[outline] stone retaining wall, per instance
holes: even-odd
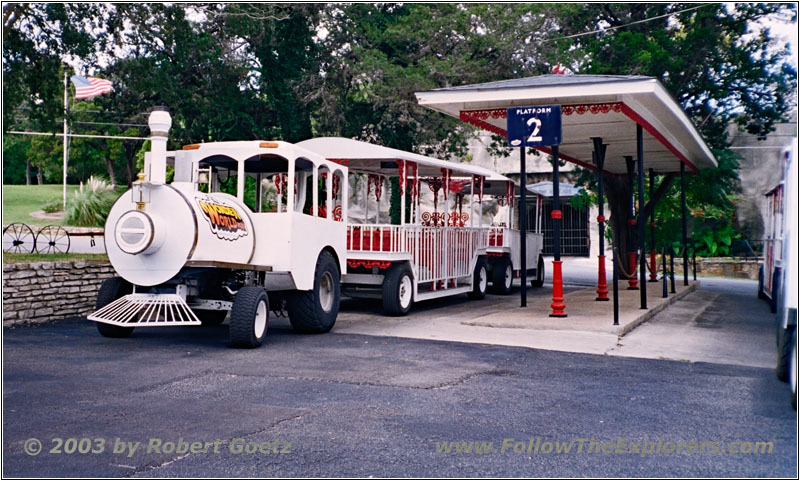
[[[59,318],[88,315],[93,310],[98,289],[104,279],[114,276],[114,270],[110,264],[100,261],[66,261],[62,262],[48,262],[7,264],[3,264],[3,327],[25,324],[47,322]]]
[[[721,257],[719,258],[697,258],[697,275],[704,275],[757,280],[761,261],[751,258],[747,260]],[[674,259],[675,265],[675,273],[682,273],[682,258],[677,257]],[[661,268],[661,258],[659,254],[657,258],[659,273]],[[692,269],[692,259],[689,257],[689,272],[691,275]],[[667,261],[667,268],[669,268],[669,258]]]

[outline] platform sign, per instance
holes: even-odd
[[[510,147],[533,146],[549,146],[561,144],[561,110],[560,105],[539,105],[541,106],[513,107],[507,109],[507,125],[508,139]]]

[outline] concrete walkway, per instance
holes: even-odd
[[[552,286],[548,284],[539,289],[528,289],[528,306],[521,309],[519,289],[508,296],[487,295],[483,301],[469,301],[464,295],[416,304],[407,317],[388,317],[382,315],[380,302],[369,300],[344,300],[333,332],[340,333],[424,339],[525,347],[570,352],[605,354],[618,347],[620,337],[697,288],[697,282],[685,287],[676,279],[677,294],[671,294],[665,299],[661,298],[661,284],[648,283],[648,310],[639,309],[639,291],[626,291],[620,283],[620,325],[613,326],[612,302],[597,302],[595,288],[565,286],[566,318],[549,318]],[[275,322],[287,322],[279,318]]]

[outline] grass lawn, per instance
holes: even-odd
[[[30,216],[31,212],[43,210],[43,206],[51,200],[62,200],[62,185],[2,185],[2,224],[6,225],[16,222],[21,222],[29,225],[42,226],[50,224],[62,224],[62,221],[50,221],[43,219],[37,219]],[[79,186],[67,185],[67,195],[72,196]]]
[[[82,261],[93,260],[108,263],[108,257],[104,254],[81,254],[77,253],[55,254],[24,254],[2,253],[2,264],[9,264],[39,262],[72,261]]]

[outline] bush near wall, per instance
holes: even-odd
[[[26,324],[42,323],[67,317],[85,316],[93,311],[97,292],[104,279],[114,276],[114,268],[105,261],[83,261],[44,262],[9,264],[3,264],[3,326],[8,327]]]

